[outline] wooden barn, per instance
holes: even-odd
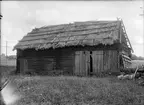
[[[80,75],[84,76],[93,75],[106,72],[119,72],[121,67],[128,67],[130,63],[131,52],[133,51],[124,26],[122,20],[117,20],[113,21],[95,21],[77,22],[66,24],[48,26],[34,29],[21,39],[15,47],[13,48],[17,50],[17,72],[22,73],[32,73],[52,75],[62,74],[63,75]]]

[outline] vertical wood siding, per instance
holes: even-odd
[[[93,57],[93,72],[94,74],[97,73],[110,71],[111,72],[118,72],[118,55],[116,54],[118,54],[116,50],[106,50],[102,51],[93,51],[92,55]]]
[[[86,51],[80,51],[80,63],[81,61],[80,65],[80,69],[82,70],[80,70],[82,74],[83,75],[87,75],[87,71],[86,64],[87,63],[86,60],[86,54],[88,54],[84,52]]]
[[[118,72],[118,58],[117,51],[113,50],[105,50],[103,51],[100,50],[96,51],[92,51],[92,63],[91,61],[92,65],[92,69],[93,68],[92,72],[90,72],[90,51],[76,51],[75,54],[75,69],[74,73],[77,75],[85,75],[85,76],[89,74],[97,74],[103,72]]]
[[[86,75],[86,68],[85,64],[86,62],[86,58],[83,51],[76,51],[75,54],[75,74],[78,75]]]
[[[106,71],[117,72],[118,70],[118,52],[114,50],[106,50],[108,51],[104,51],[104,71]]]
[[[80,53],[81,52],[77,51],[75,53],[75,68],[74,73],[75,75],[79,75],[80,73]]]
[[[95,73],[99,73],[99,72],[103,71],[103,51],[94,51],[92,52],[93,64],[93,71],[94,75]]]
[[[90,67],[89,62],[90,64],[89,57],[89,51],[76,51],[75,54],[75,70],[74,71],[75,75],[80,75],[87,76],[88,75],[89,65]]]

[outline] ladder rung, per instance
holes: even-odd
[[[127,35],[126,32],[122,19],[121,20],[122,24],[121,24],[124,34],[125,37],[127,42],[128,46],[130,46],[131,49],[132,47],[129,40]],[[133,49],[132,50],[133,52]]]

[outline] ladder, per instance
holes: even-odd
[[[124,20],[120,19],[123,32],[124,32],[124,35],[126,39],[128,45],[131,49],[133,53],[134,52],[129,39],[127,35],[126,30],[124,26],[123,21]]]

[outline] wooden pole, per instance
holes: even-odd
[[[143,28],[144,28],[144,1],[143,1],[143,7],[140,7],[141,8],[143,13],[139,15],[142,16],[143,19]],[[144,35],[143,35],[143,45],[144,45]],[[143,47],[143,54],[144,54],[144,47]],[[143,34],[144,34],[144,31],[143,31]],[[143,56],[144,56],[144,55]]]
[[[6,67],[7,65],[7,40],[6,42]]]
[[[137,72],[139,68],[138,69],[138,65],[137,67],[134,74],[134,79],[135,77]]]

